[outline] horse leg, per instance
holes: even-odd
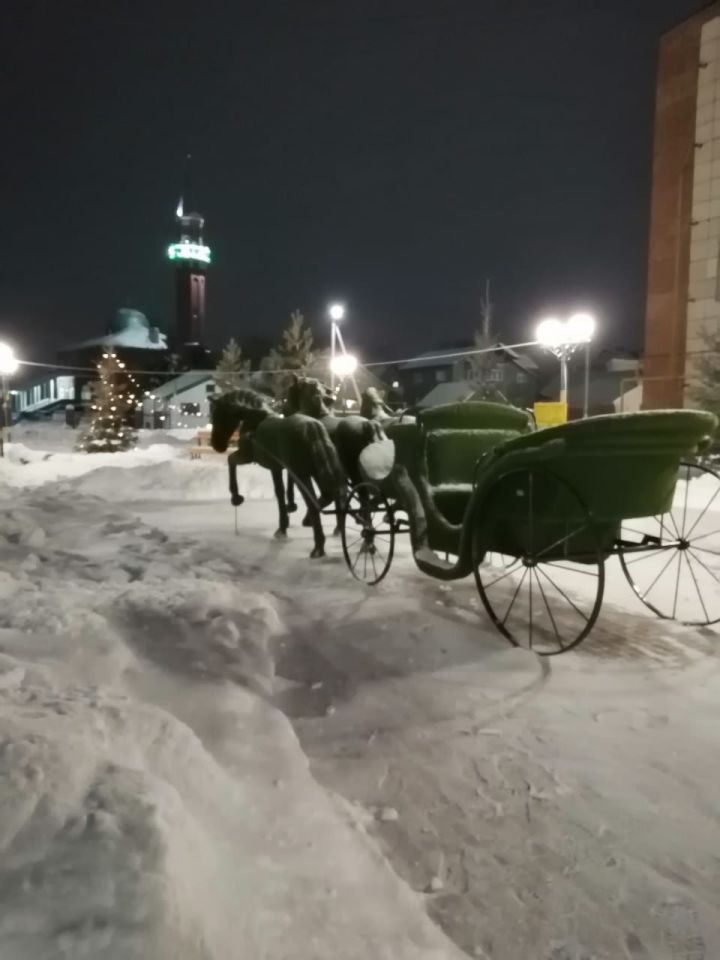
[[[295,485],[292,476],[288,473],[286,488],[286,507],[288,514],[296,512],[297,509],[297,505],[295,501],[294,493]]]
[[[279,510],[279,527],[274,535],[276,539],[283,539],[287,537],[287,530],[289,525],[289,521],[285,497],[285,488],[281,469],[271,469],[274,490]]]
[[[245,498],[239,494],[237,482],[237,466],[238,452],[236,451],[228,455],[229,481],[229,488],[231,496],[231,504],[236,507],[243,504]]]
[[[307,483],[307,488],[313,496],[317,499],[322,509],[326,504],[322,502],[322,497],[317,495],[311,478],[308,478]],[[302,521],[302,527],[312,527],[313,525],[310,511],[308,508]]]
[[[305,491],[312,491],[312,484],[310,478],[303,478],[303,485],[300,489],[307,508],[307,517],[313,530],[314,538],[314,547],[310,555],[311,558],[320,558],[325,556],[325,535],[322,526],[321,516],[317,506],[311,494]]]

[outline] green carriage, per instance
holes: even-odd
[[[397,533],[409,532],[414,560],[421,572],[446,581],[473,575],[483,604],[496,627],[513,643],[527,645],[542,654],[560,653],[579,643],[593,627],[601,607],[606,578],[605,560],[617,554],[624,574],[642,602],[658,616],[700,625],[720,621],[720,530],[710,530],[720,508],[720,477],[696,459],[712,438],[718,422],[711,414],[686,410],[595,417],[536,432],[526,411],[491,403],[461,403],[429,409],[414,423],[397,423],[386,429],[395,446],[395,466],[385,479],[369,478],[351,489],[340,523],[345,560],[354,576],[370,584],[381,582],[391,566]]]

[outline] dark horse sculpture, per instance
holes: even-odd
[[[337,416],[332,409],[333,396],[327,387],[314,378],[294,377],[285,401],[285,411],[290,414],[299,412],[319,420],[325,428],[337,450],[340,462],[348,478],[355,484],[364,478],[360,475],[360,455],[368,445],[378,442],[388,442],[380,422],[358,415]]]
[[[415,417],[403,411],[393,411],[385,402],[377,389],[369,386],[362,394],[360,408],[360,415],[368,419],[377,421],[386,425],[402,422],[409,423],[415,423]]]
[[[314,546],[310,557],[323,557],[325,540],[319,510],[334,500],[339,506],[345,495],[346,480],[335,449],[323,425],[313,418],[299,414],[283,417],[272,410],[267,399],[253,390],[239,390],[221,396],[213,405],[211,443],[216,452],[226,452],[231,437],[240,423],[243,427],[237,450],[228,457],[231,493],[237,493],[235,470],[239,464],[254,462],[270,470],[279,511],[279,525],[275,537],[286,538],[289,521],[282,470],[287,469],[296,479],[307,508],[308,521],[314,532]],[[313,480],[322,492],[319,504],[313,495]]]

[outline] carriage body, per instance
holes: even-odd
[[[703,611],[696,623],[713,623],[690,562],[695,555],[685,535],[685,519],[676,522],[672,514],[679,474],[685,479],[685,516],[689,482],[699,469],[715,484],[708,500],[720,502],[720,479],[696,459],[710,443],[718,422],[711,414],[692,410],[658,411],[602,416],[535,431],[525,410],[489,403],[466,403],[434,408],[421,414],[416,424],[395,424],[386,430],[395,445],[395,470],[378,488],[390,510],[395,532],[404,528],[395,518],[406,512],[415,561],[421,572],[447,581],[473,574],[485,607],[498,628],[515,643],[506,621],[519,591],[530,584],[529,609],[530,630],[529,645],[533,647],[533,624],[541,600],[558,641],[557,648],[537,652],[561,652],[583,639],[597,618],[604,587],[604,560],[618,553],[627,579],[640,598],[654,613],[676,620],[680,579],[685,578],[696,589]],[[596,578],[591,608],[566,644],[562,641],[541,578],[545,576],[576,612],[580,606],[551,578],[557,568]],[[634,583],[626,556],[638,551],[657,552],[663,560],[677,556],[677,568],[671,568],[675,597],[671,612],[663,614]],[[516,573],[520,582],[511,597],[508,611],[498,613],[488,597],[488,589]],[[720,598],[718,572],[703,564],[710,577],[708,589]],[[637,538],[628,541],[625,526],[628,520],[642,527]],[[488,576],[486,565],[501,556],[500,576]],[[659,533],[642,524],[642,518],[656,518]],[[696,549],[709,552],[706,543]]]

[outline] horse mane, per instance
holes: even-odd
[[[225,394],[216,399],[213,405],[234,406],[254,410],[272,412],[269,398],[258,392],[248,388],[242,388]]]

